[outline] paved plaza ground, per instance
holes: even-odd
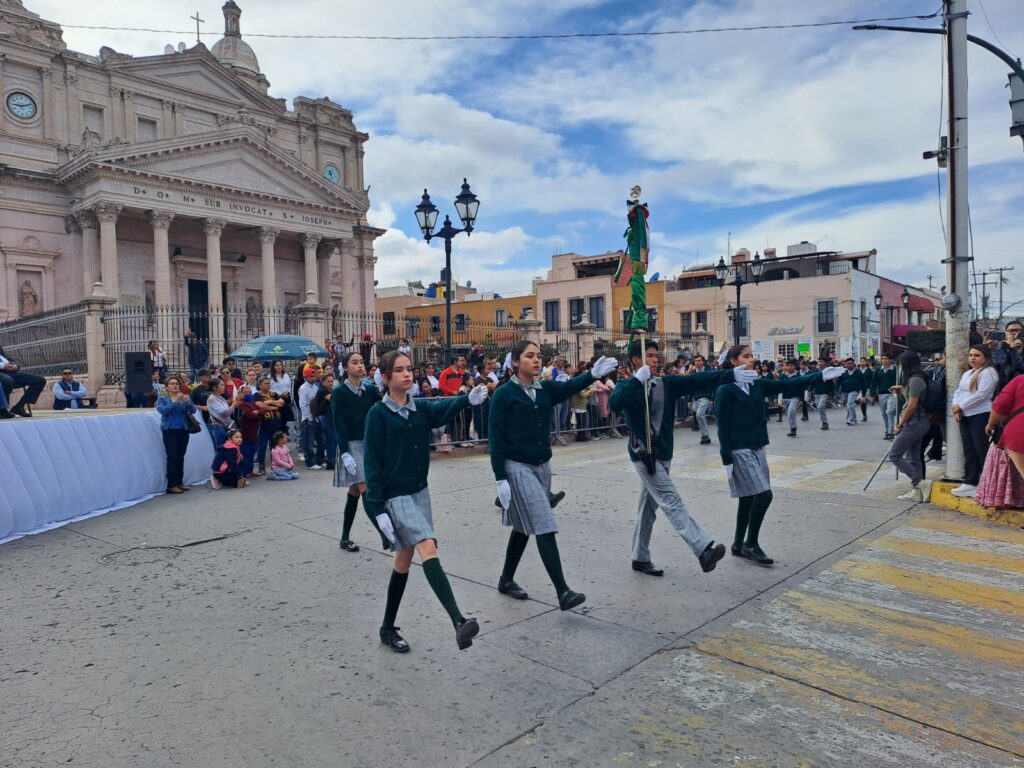
[[[558,509],[560,547],[569,584],[588,596],[583,608],[563,614],[532,544],[517,577],[532,599],[516,602],[495,591],[507,537],[493,505],[494,485],[486,455],[433,462],[430,479],[441,557],[464,612],[480,620],[481,634],[469,650],[458,652],[447,617],[415,566],[398,620],[413,652],[399,657],[376,639],[390,567],[361,511],[354,534],[363,551],[352,555],[337,548],[343,498],[326,472],[305,472],[297,483],[261,482],[241,491],[197,489],[0,546],[0,712],[0,767],[299,768],[406,765],[496,768],[500,766],[1024,766],[1024,531],[895,499],[905,487],[887,466],[867,494],[860,491],[885,449],[876,407],[868,423],[846,428],[835,410],[831,432],[819,431],[814,415],[793,440],[782,424],[770,423],[774,499],[760,540],[779,563],[769,570],[729,556],[708,576],[660,515],[651,549],[663,579],[632,572],[629,549],[639,484],[621,439],[556,447],[553,486],[568,493]],[[699,447],[694,432],[679,429],[673,475],[692,512],[719,540],[731,541],[734,511],[715,446]],[[135,565],[102,564],[98,558],[142,544],[184,546],[176,558]]]

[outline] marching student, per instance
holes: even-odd
[[[652,370],[658,366],[658,345],[653,339],[635,341],[629,349],[634,375],[617,384],[610,398],[610,407],[623,415],[630,432],[628,454],[641,480],[641,491],[633,539],[632,570],[654,576],[663,576],[663,570],[652,564],[649,546],[656,510],[659,506],[678,533],[690,546],[705,573],[712,571],[725,553],[725,547],[715,541],[690,515],[669,475],[673,451],[674,407],[676,399],[713,385],[739,380],[750,382],[756,378],[756,372],[739,366],[734,370],[695,373],[652,378]],[[762,402],[759,418],[763,426],[764,407]],[[722,415],[716,410],[716,419]]]
[[[435,401],[410,398],[409,390],[413,383],[411,359],[393,350],[378,360],[379,372],[388,392],[367,413],[364,441],[366,494],[363,502],[394,549],[393,568],[388,589],[383,621],[379,631],[381,643],[398,653],[409,652],[409,645],[399,634],[395,622],[415,552],[419,553],[422,569],[430,586],[452,620],[459,650],[468,648],[479,631],[477,620],[462,616],[438,556],[427,477],[430,460],[430,429],[444,425],[468,407],[482,403],[487,397],[486,385],[475,387],[470,393]]]
[[[765,554],[759,544],[759,530],[773,498],[765,449],[769,441],[762,414],[762,403],[765,397],[781,396],[791,398],[822,379],[829,380],[843,376],[842,368],[826,368],[816,373],[777,380],[762,378],[752,382],[737,381],[732,384],[724,384],[718,388],[715,402],[721,458],[725,467],[731,496],[738,499],[736,526],[731,552],[735,556],[749,559],[760,565],[771,566],[775,561]],[[736,345],[728,349],[724,365],[742,367],[751,363],[753,358],[749,345]]]
[[[711,405],[714,395],[714,389],[710,384],[707,388],[696,391],[693,395],[695,410],[694,430],[699,429],[701,434],[700,445],[707,445],[712,443],[707,422],[707,412]],[[706,373],[706,358],[698,353],[694,358],[694,368],[688,373]]]
[[[369,513],[365,501],[366,485],[364,465],[364,435],[367,415],[373,405],[381,400],[381,394],[377,387],[363,381],[366,374],[364,360],[359,352],[350,352],[341,356],[338,367],[344,379],[335,384],[330,408],[333,425],[336,434],[339,458],[335,465],[333,487],[348,488],[339,548],[351,552],[359,552],[359,546],[352,542],[350,536],[360,498],[364,498],[364,509],[375,528],[380,533],[375,517]],[[381,534],[382,546],[385,550],[389,548],[388,540]]]
[[[553,513],[550,493],[551,471],[550,425],[554,406],[591,386],[596,379],[615,370],[618,361],[604,356],[594,363],[592,369],[564,382],[540,379],[541,355],[539,346],[531,341],[520,341],[511,352],[512,378],[496,390],[490,407],[489,444],[490,461],[495,477],[503,524],[512,528],[507,547],[504,565],[498,584],[498,591],[515,599],[526,600],[529,594],[514,581],[515,572],[532,534],[535,538],[541,559],[555,589],[561,611],[569,610],[583,603],[586,596],[570,589],[565,581],[555,536],[559,529]]]
[[[818,411],[821,423],[820,429],[826,432],[829,428],[829,424],[826,411],[827,411],[829,400],[835,389],[835,385],[834,381],[826,381],[823,379],[819,379],[809,385],[810,391],[814,397],[816,410]],[[823,357],[818,359],[816,368],[809,373],[812,373],[824,371],[828,367],[828,360]]]
[[[863,356],[859,358],[858,367],[858,371],[861,375],[864,387],[861,394],[860,403],[860,407],[862,415],[861,422],[867,422],[867,408],[870,394],[874,385],[875,369],[869,363],[868,359]]]
[[[870,393],[877,398],[882,416],[884,432],[883,440],[894,440],[893,429],[896,422],[897,414],[897,397],[890,389],[898,384],[899,376],[899,369],[893,364],[889,355],[883,354],[881,358],[881,366],[873,375]]]
[[[857,424],[857,406],[867,389],[862,371],[857,367],[853,357],[848,357],[845,361],[846,371],[839,380],[839,386],[840,394],[846,408],[846,425],[851,426]]]
[[[787,415],[789,427],[788,437],[797,437],[796,415],[799,403],[803,400],[804,390],[801,389],[798,395],[786,397],[782,397],[781,401]],[[797,367],[798,363],[795,359],[791,359],[786,362],[783,372],[779,375],[779,381],[786,381],[798,378],[803,378],[797,371]]]

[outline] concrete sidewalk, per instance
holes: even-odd
[[[494,487],[486,456],[434,463],[430,473],[441,557],[463,611],[481,621],[482,634],[469,651],[457,651],[450,624],[416,567],[398,620],[413,652],[401,657],[382,648],[376,639],[390,567],[361,511],[353,534],[364,550],[354,555],[337,550],[342,495],[325,472],[310,472],[294,483],[258,483],[242,491],[193,490],[0,547],[3,574],[0,672],[4,733],[0,740],[0,766],[311,766],[374,766],[415,762],[425,766],[630,765],[1023,765],[1021,584],[1024,549],[1016,530],[933,511],[925,518],[893,498],[903,486],[885,478],[869,495],[851,492],[866,481],[885,448],[877,424],[802,430],[793,440],[775,423],[770,425],[776,494],[761,539],[779,565],[765,570],[729,556],[708,576],[660,516],[652,546],[654,560],[667,571],[661,580],[636,574],[628,566],[638,480],[619,439],[556,448],[554,488],[568,492],[559,509],[559,542],[568,582],[589,598],[579,611],[562,613],[532,544],[516,578],[532,595],[522,603],[496,593],[507,536],[493,507]],[[693,432],[678,430],[674,476],[692,512],[718,539],[730,541],[734,513],[714,447],[698,447]],[[139,565],[102,565],[97,558],[141,544],[179,546],[227,534],[227,538],[183,547],[177,557]]]

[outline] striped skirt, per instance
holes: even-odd
[[[770,478],[765,449],[762,447],[758,449],[740,449],[732,451],[733,470],[729,478],[730,495],[734,498],[756,495],[770,489]]]
[[[424,488],[416,494],[392,498],[386,501],[385,507],[394,528],[397,542],[393,549],[399,550],[429,539],[436,539],[432,523],[432,513],[429,488]]]
[[[366,482],[364,468],[364,444],[362,440],[348,442],[348,451],[356,461],[356,472],[352,473],[347,470],[341,460],[342,451],[339,446],[335,468],[333,487],[349,487],[353,485]]]
[[[557,532],[558,526],[551,508],[549,497],[551,478],[550,462],[535,466],[506,459],[505,464],[506,475],[511,489],[511,501],[508,509],[503,512],[502,523],[528,535],[536,535]]]

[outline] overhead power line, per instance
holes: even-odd
[[[854,19],[784,24],[649,31],[621,31],[508,35],[488,34],[442,35],[378,35],[246,33],[246,38],[313,39],[382,41],[525,40],[649,37],[796,29],[851,25],[882,22],[932,19],[939,15],[940,10],[931,14],[895,17]],[[180,35],[192,35],[197,33],[192,30],[176,30],[134,27],[60,24],[65,29],[78,29],[141,32]],[[222,37],[222,32],[205,31],[198,33],[203,36]]]

